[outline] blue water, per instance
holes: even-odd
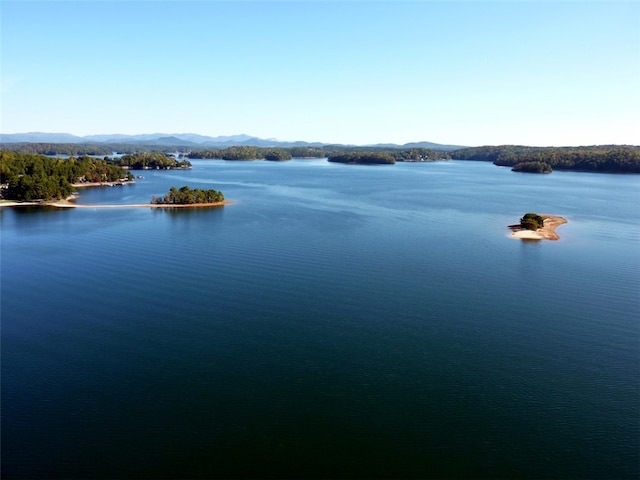
[[[196,161],[191,171],[146,171],[136,185],[83,190],[79,203],[140,203],[181,185],[222,190],[234,205],[200,210],[6,208],[0,210],[2,349],[2,478],[212,478],[216,477],[553,478],[637,478],[640,468],[640,209],[640,176],[557,172],[550,175],[519,174],[484,163],[455,161],[387,166],[353,166],[298,159],[285,163]],[[570,222],[559,227],[560,241],[525,242],[508,238],[508,226],[529,211],[562,215]]]

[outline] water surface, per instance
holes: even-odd
[[[353,166],[298,159],[285,163],[196,161],[191,171],[148,171],[135,185],[82,190],[81,203],[141,203],[174,187],[217,188],[236,203],[222,208],[170,211],[146,209],[1,209],[2,407],[2,472],[8,478],[408,477],[421,478],[636,478],[639,470],[640,430],[638,364],[640,293],[640,177],[555,171],[552,175],[526,175],[483,163],[457,161],[387,166]],[[557,242],[524,242],[508,238],[507,226],[529,211],[567,217]]]

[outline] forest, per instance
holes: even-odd
[[[224,195],[219,191],[212,189],[207,190],[199,189],[192,189],[188,186],[185,185],[179,189],[176,187],[171,187],[169,192],[163,197],[159,197],[153,196],[151,200],[152,204],[171,205],[199,204],[212,203],[216,203],[224,201]]]
[[[122,168],[110,163],[105,160],[85,155],[78,157],[62,158],[48,157],[44,155],[0,151],[0,181],[2,198],[11,200],[30,201],[40,200],[47,201],[65,198],[72,194],[74,189],[72,184],[96,182],[112,182],[133,181],[133,175]]]

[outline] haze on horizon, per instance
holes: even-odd
[[[5,0],[2,4],[0,133],[63,132],[81,136],[94,134],[193,133],[215,137],[242,134],[278,140],[352,144],[398,143],[421,141],[461,145],[516,144],[543,146],[610,144],[640,144],[640,3],[632,1],[536,2],[246,1],[88,1],[82,2]]]

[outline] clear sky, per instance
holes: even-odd
[[[79,135],[115,133],[197,133],[210,136],[244,134],[266,138],[359,144],[420,141],[465,145],[508,144],[546,145],[640,144],[640,2],[634,1],[269,1],[122,1],[58,1],[1,0],[1,133],[64,132]]]

